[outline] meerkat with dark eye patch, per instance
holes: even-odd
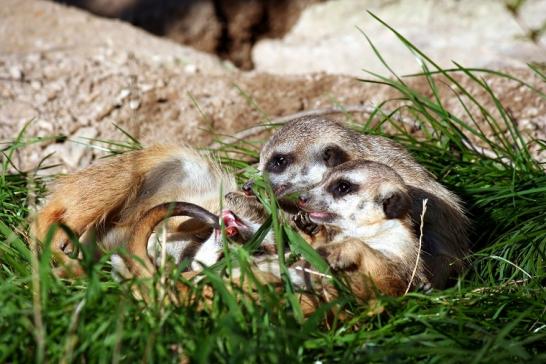
[[[323,181],[312,189],[300,195],[298,205],[309,214],[310,219],[317,224],[324,225],[328,229],[330,237],[328,242],[316,248],[334,270],[350,272],[351,287],[358,297],[365,299],[373,295],[365,279],[369,279],[382,293],[395,296],[402,295],[411,287],[420,287],[428,284],[420,254],[418,238],[413,230],[410,214],[411,200],[408,187],[403,180],[392,168],[380,163],[362,160],[353,160],[332,168]]]
[[[400,145],[384,137],[365,135],[347,128],[340,124],[322,117],[307,117],[289,122],[275,132],[262,149],[260,155],[259,170],[269,178],[274,191],[279,198],[292,193],[304,191],[318,184],[330,169],[350,160],[364,159],[382,163],[394,169],[402,178],[408,187],[411,198],[411,215],[414,229],[418,230],[423,199],[429,199],[424,224],[423,254],[426,266],[433,288],[444,288],[448,279],[465,268],[464,260],[469,251],[467,232],[469,223],[458,197],[443,186]]]

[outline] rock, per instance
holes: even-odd
[[[22,71],[19,67],[15,66],[13,66],[8,70],[9,74],[13,80],[18,80],[18,81],[23,79],[24,75]]]
[[[505,7],[503,1],[491,0],[476,1],[468,0],[400,0],[390,1],[368,0],[339,0],[313,5],[305,9],[295,26],[280,40],[262,40],[256,44],[252,52],[252,58],[257,71],[281,74],[298,74],[323,71],[328,73],[364,76],[363,69],[383,74],[387,71],[373,51],[357,27],[361,28],[373,42],[393,69],[400,74],[422,71],[416,58],[389,30],[365,11],[370,11],[393,27],[443,67],[453,67],[453,60],[467,67],[520,67],[531,61],[546,62],[546,35],[534,43],[524,37],[525,31]],[[546,23],[546,0],[530,0],[525,2],[521,14],[521,22],[533,26]]]
[[[56,53],[62,57],[78,53],[88,57],[105,57],[102,59],[116,59],[111,55],[116,55],[126,60],[129,53],[142,62],[153,64],[191,63],[196,64],[208,73],[221,73],[225,71],[222,62],[215,57],[161,38],[156,37],[122,22],[103,19],[92,16],[83,11],[42,0],[0,0],[0,54],[10,54],[17,52],[21,54],[32,53],[36,59],[36,53]],[[104,53],[107,49],[111,50],[111,54]]]
[[[263,38],[276,38],[285,34],[293,25],[304,8],[322,0],[128,0],[56,0],[59,2],[81,7],[97,15],[121,19],[154,34],[167,37],[179,43],[190,46],[201,51],[218,54],[221,58],[229,60],[241,69],[252,69],[251,50],[256,41]]]

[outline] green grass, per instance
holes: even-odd
[[[75,281],[59,280],[52,275],[47,248],[35,265],[33,281],[32,254],[25,239],[30,197],[29,185],[37,185],[36,193],[44,194],[42,180],[30,178],[33,173],[13,172],[9,161],[16,150],[39,140],[25,140],[24,134],[2,148],[2,174],[0,181],[0,362],[178,362],[186,358],[193,362],[251,363],[256,362],[397,362],[466,363],[546,362],[546,272],[546,176],[542,166],[533,159],[509,116],[483,77],[512,77],[496,72],[466,69],[458,65],[449,70],[441,69],[400,35],[401,41],[423,61],[423,73],[411,77],[424,77],[429,83],[428,97],[413,89],[405,77],[372,75],[363,82],[383,83],[399,91],[398,104],[387,100],[366,120],[358,120],[347,114],[348,122],[362,132],[383,135],[387,126],[397,131],[390,135],[409,149],[418,160],[463,198],[473,223],[472,241],[475,250],[468,272],[449,289],[428,294],[412,293],[400,298],[382,297],[370,305],[357,304],[349,295],[342,295],[338,304],[352,315],[343,322],[327,315],[330,307],[326,306],[308,319],[303,319],[289,281],[278,292],[273,287],[256,285],[259,303],[237,287],[228,287],[220,275],[220,268],[239,263],[244,271],[248,266],[248,247],[229,250],[227,261],[205,272],[205,278],[193,288],[197,296],[206,282],[218,292],[210,305],[198,307],[199,302],[184,302],[179,305],[164,305],[158,299],[148,304],[132,298],[131,289],[137,282],[116,283],[110,276],[107,257],[90,267],[87,278]],[[240,181],[256,172],[250,164],[257,159],[256,145],[241,142],[220,147],[219,153],[227,167],[239,171]],[[273,228],[292,249],[319,265],[320,261],[276,215],[276,205],[264,185],[264,202],[274,215],[250,245],[257,244],[268,228]],[[441,82],[448,82],[467,108],[479,111],[459,119],[442,105],[437,90]],[[457,81],[461,75],[474,81],[496,106],[496,113],[489,112]],[[395,117],[401,110],[419,124],[422,134],[418,139],[401,128]],[[129,138],[127,143],[100,143],[115,153],[139,147],[138,141]],[[465,136],[472,135],[492,152],[492,156],[484,156],[467,145]],[[485,136],[480,127],[487,124],[497,134]],[[169,283],[181,278],[175,271],[170,273]],[[241,158],[228,157],[228,152],[236,152]]]

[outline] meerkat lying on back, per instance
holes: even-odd
[[[308,213],[311,220],[317,224],[324,225],[329,232],[329,242],[316,248],[334,270],[349,271],[353,290],[362,299],[370,296],[370,287],[361,278],[368,278],[386,295],[403,295],[409,287],[418,287],[427,283],[422,262],[419,252],[419,242],[413,230],[410,214],[411,200],[407,186],[399,175],[391,168],[383,164],[361,160],[354,160],[342,164],[333,168],[319,185],[300,195],[298,203],[301,208]]]
[[[94,236],[104,250],[110,250],[128,243],[132,238],[135,226],[149,210],[156,206],[173,201],[183,201],[195,204],[209,211],[218,211],[220,204],[220,191],[236,191],[237,187],[234,177],[222,171],[213,160],[191,148],[163,145],[130,152],[104,160],[84,170],[59,178],[44,207],[39,211],[31,225],[32,234],[43,243],[52,224],[65,224],[78,236],[87,233]],[[195,249],[207,239],[211,231],[210,225],[187,217],[177,216],[168,220],[167,230],[171,240],[183,242],[184,249]],[[55,260],[64,266],[56,272],[62,276],[70,274],[77,275],[82,273],[79,261],[68,256],[73,248],[68,237],[60,228],[52,237],[51,249]],[[147,263],[148,272],[152,267],[147,258],[146,248],[137,252],[130,250]],[[232,197],[228,202],[234,204],[233,209],[240,209],[246,203],[238,203],[237,196],[245,199],[241,193]],[[211,219],[200,210],[194,212],[204,220]]]
[[[428,198],[428,208],[425,217],[423,247],[425,264],[433,287],[443,289],[452,273],[460,272],[464,266],[463,260],[469,251],[467,233],[468,222],[458,198],[435,180],[433,176],[414,160],[410,154],[400,145],[383,137],[365,135],[349,129],[333,121],[320,117],[306,117],[288,123],[278,130],[263,147],[260,154],[259,170],[268,176],[275,193],[280,198],[291,193],[304,191],[318,184],[330,169],[350,160],[364,159],[382,163],[392,168],[400,175],[407,186],[411,200],[410,213],[414,229],[418,229],[423,199]]]

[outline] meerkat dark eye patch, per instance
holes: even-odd
[[[399,218],[405,215],[409,210],[411,206],[411,202],[410,198],[406,193],[400,192],[394,192],[383,199],[382,203],[384,212],[387,219],[394,219]]]
[[[291,154],[274,154],[269,160],[266,165],[266,170],[270,173],[277,173],[275,174],[281,173],[291,164],[292,164],[294,160],[294,156]]]
[[[358,191],[359,186],[348,181],[343,179],[338,179],[330,184],[327,189],[328,192],[335,198],[339,198],[344,196],[350,193]]]
[[[336,145],[331,145],[324,148],[322,152],[322,158],[324,162],[327,167],[334,167],[343,163],[349,160],[349,155],[342,149]]]

